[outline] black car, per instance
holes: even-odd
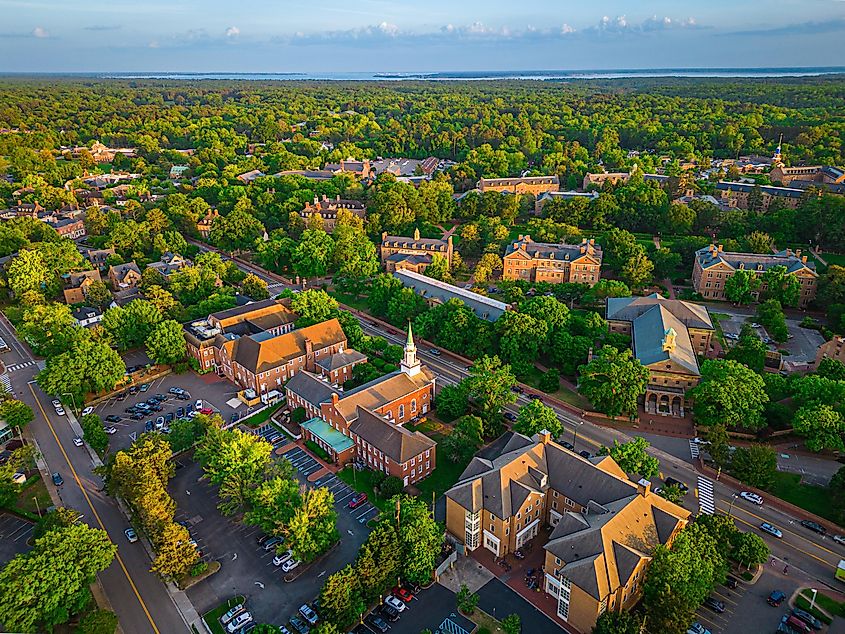
[[[372,634],[371,630],[364,625],[360,624],[351,630],[350,634]]]
[[[725,612],[725,603],[719,600],[712,597],[707,597],[704,602],[703,605],[720,614]]]
[[[685,494],[688,493],[689,489],[687,485],[680,481],[672,477],[669,477],[664,480],[666,486],[670,486],[673,485],[677,486],[680,491]]]
[[[239,414],[236,412],[235,412],[231,415],[230,420],[230,422],[234,423],[235,422],[239,419]]]
[[[585,450],[581,450],[583,451],[578,452],[580,456],[584,458],[589,460],[592,456],[590,452]]]
[[[382,604],[379,609],[381,615],[386,619],[391,622],[396,622],[399,618],[399,612],[393,607],[386,604]]]
[[[62,486],[64,482],[62,477],[59,472],[54,472],[52,475],[52,480],[55,486],[58,487]]]
[[[121,417],[116,415],[109,415],[104,418],[108,422],[112,422],[112,423],[121,421]]]
[[[154,427],[154,424],[152,420],[148,420],[145,424],[145,431],[152,431]]]
[[[137,412],[138,411],[136,407],[135,406],[131,406],[124,409],[124,412],[128,414],[133,414]]]
[[[166,401],[168,397],[166,394],[158,393],[153,396],[160,402],[162,401]]]
[[[138,412],[133,414],[129,417],[133,420],[141,420],[144,418],[145,414],[141,412]]]
[[[302,619],[298,616],[295,615],[290,618],[290,624],[295,630],[301,634],[308,634],[310,628],[308,624]]]
[[[165,415],[165,422],[168,423],[172,422],[174,419],[174,413],[170,412]]]
[[[127,395],[125,392],[118,394],[116,398],[118,399],[116,400],[122,401],[126,399]]]
[[[389,625],[383,619],[376,615],[371,613],[365,617],[364,621],[372,630],[377,632],[386,633],[389,629]]]
[[[151,411],[157,412],[161,412],[163,409],[161,405],[156,404],[149,407],[150,412]]]
[[[515,385],[511,387],[511,391],[520,394],[524,393],[524,389],[517,385]]]
[[[827,529],[819,524],[815,522],[808,520],[801,520],[801,525],[810,530],[817,533],[822,535],[826,535]]]
[[[561,441],[561,443],[560,444],[570,451],[574,451],[575,447],[573,444],[566,441]]]
[[[185,413],[185,411],[184,407],[178,407],[176,411],[176,416],[179,417],[183,417]]]
[[[517,416],[514,413],[510,412],[504,412],[503,415],[504,418],[509,421],[514,422],[517,420]]]
[[[185,394],[184,392],[176,396],[180,400],[186,400],[190,399],[190,397],[186,392]]]
[[[133,385],[129,389],[129,393],[130,395],[134,395],[138,393],[138,387]]]
[[[725,586],[726,586],[731,589],[736,589],[738,586],[738,581],[735,577],[728,575],[725,581]]]
[[[542,400],[542,396],[541,396],[538,394],[529,394],[528,397],[529,399],[534,400]]]

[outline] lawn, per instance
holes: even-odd
[[[837,521],[832,512],[829,493],[826,488],[800,483],[800,474],[777,472],[774,485],[768,489],[774,495],[803,509],[832,521]]]
[[[22,488],[16,504],[15,509],[34,518],[38,518],[38,511],[43,512],[53,504],[45,484],[39,473],[27,481]]]
[[[822,593],[817,593],[815,604],[825,610],[832,615],[836,616],[845,617],[845,603],[840,603]],[[807,590],[803,590],[796,599],[796,607],[809,611],[809,606],[812,595],[811,591]],[[812,613],[823,622],[829,624],[832,620],[813,608]]]
[[[723,331],[721,327],[720,321],[724,319],[730,319],[730,315],[719,313],[710,312],[710,315],[714,325],[716,332],[716,336],[718,340],[724,348],[727,348],[726,344]]]
[[[550,396],[579,408],[582,409],[591,409],[589,401],[573,390],[562,385],[558,390],[548,394]],[[528,376],[522,377],[522,382],[534,388],[539,390],[538,385],[543,373],[536,367],[533,366]]]
[[[232,607],[240,603],[245,602],[245,597],[241,596],[236,596],[206,613],[202,617],[212,634],[225,634],[224,629],[221,625],[219,619],[225,613]]]
[[[341,292],[333,289],[329,294],[335,298],[340,303],[351,307],[363,312],[368,312],[367,297],[357,297],[350,294]]]
[[[845,266],[845,254],[822,252],[821,257],[830,265]],[[808,255],[812,255],[808,253]]]
[[[277,410],[281,408],[283,404],[277,404],[277,405],[268,407],[257,414],[246,419],[243,423],[251,427],[256,428],[265,423]]]
[[[421,492],[421,497],[427,501],[431,500],[433,494],[435,499],[442,495],[457,482],[460,475],[467,466],[468,462],[462,462],[455,463],[448,459],[441,452],[438,456],[436,469],[427,478],[416,483],[415,485]]]
[[[372,483],[373,476],[377,475],[373,471],[366,469],[362,471],[358,471],[351,467],[347,467],[337,472],[337,476],[356,491],[366,493],[370,502],[382,512],[386,508],[387,500],[376,496],[374,490]]]

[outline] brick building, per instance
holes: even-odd
[[[743,269],[752,271],[759,276],[773,266],[782,266],[786,268],[789,275],[793,275],[798,279],[800,286],[800,294],[799,305],[803,307],[815,299],[817,288],[818,276],[814,262],[808,261],[807,255],[802,255],[800,250],[787,249],[774,254],[761,254],[730,252],[723,251],[722,246],[710,245],[697,251],[693,269],[692,278],[694,290],[705,298],[726,301],[725,290],[725,282],[738,270]],[[758,296],[766,290],[765,285],[761,285],[755,293]]]
[[[205,216],[197,221],[197,230],[202,238],[208,238],[214,222],[220,215],[216,208],[212,208],[207,212]]]
[[[699,384],[700,378],[698,357],[706,354],[709,349],[714,328],[712,320],[706,307],[689,302],[667,299],[656,293],[645,297],[607,298],[606,317],[610,332],[625,334],[631,337],[634,355],[649,371],[650,375],[644,398],[645,412],[650,413],[683,417],[687,406],[685,392]]]
[[[602,260],[602,248],[592,240],[585,239],[578,245],[540,243],[534,242],[529,235],[520,235],[517,240],[508,246],[503,261],[503,280],[523,280],[531,282],[565,283],[570,282],[586,283],[592,286],[600,279],[600,271]]]
[[[334,199],[330,199],[324,194],[321,201],[315,196],[313,203],[307,203],[304,209],[300,212],[300,216],[305,220],[306,224],[315,216],[321,218],[323,225],[323,230],[331,234],[336,226],[337,216],[340,211],[344,210],[362,219],[365,219],[367,210],[365,204],[360,201],[348,199],[341,199],[339,195]]]
[[[140,283],[142,276],[140,269],[134,261],[130,261],[132,262],[110,266],[108,272],[108,278],[114,291],[118,291],[136,287]]]
[[[92,270],[68,273],[62,276],[64,300],[68,304],[77,304],[84,303],[87,298],[89,288],[94,281],[102,281],[99,270]]]
[[[755,189],[759,190],[760,196],[760,208],[766,212],[774,200],[779,200],[788,208],[795,209],[804,194],[804,190],[799,188],[778,187],[770,186],[759,186],[749,183],[744,183],[721,181],[716,184],[716,195],[727,205],[741,209],[749,209]]]
[[[470,552],[482,547],[500,558],[512,553],[537,537],[542,526],[552,526],[548,541],[543,545],[545,553],[541,590],[555,599],[555,615],[580,632],[589,632],[602,612],[629,609],[639,600],[653,549],[659,544],[670,545],[689,519],[690,512],[652,493],[649,481],[632,482],[612,458],[598,456],[587,460],[553,441],[547,431],[530,438],[511,432],[493,455],[476,456],[446,495],[446,528]]]
[[[554,192],[559,191],[560,183],[557,175],[551,176],[535,176],[515,178],[493,178],[487,179],[483,178],[478,181],[477,188],[482,192],[490,191],[501,192],[505,192],[515,194],[530,194],[537,196],[547,192]]]
[[[771,170],[769,175],[772,182],[778,182],[787,187],[794,181],[814,182],[822,185],[837,184],[841,184],[845,183],[845,170],[832,166],[805,166],[787,167],[780,163]]]
[[[382,264],[388,273],[394,273],[397,269],[406,268],[421,273],[427,268],[435,254],[443,256],[451,268],[453,251],[453,241],[450,235],[447,240],[423,238],[421,239],[419,229],[415,229],[413,238],[401,236],[391,236],[383,231],[380,251]]]

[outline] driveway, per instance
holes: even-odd
[[[546,615],[504,583],[497,579],[492,579],[477,592],[480,598],[478,606],[486,612],[501,620],[513,613],[519,614],[521,620],[522,632],[526,633],[558,631],[562,629]]]
[[[790,353],[783,356],[784,362],[801,363],[807,363],[815,360],[817,349],[825,340],[817,330],[803,328],[799,326],[800,320],[787,319],[786,323],[791,338],[781,344],[769,344],[769,350],[785,350]],[[721,319],[720,324],[724,333],[738,335],[744,323],[754,323],[754,317],[742,314],[734,313],[720,309],[711,309],[711,312],[716,312],[728,316]],[[763,327],[755,329],[761,338],[765,338],[769,336]],[[726,344],[731,347],[736,340],[727,339]]]

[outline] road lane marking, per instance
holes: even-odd
[[[108,532],[105,527],[87,492],[73,466],[62,444],[59,440],[54,428],[32,386],[32,384],[27,384],[37,405],[49,427],[52,434],[76,482],[79,487],[100,527],[108,536]],[[119,553],[116,550],[115,557],[131,587],[155,633],[160,634],[160,630],[157,627],[146,604],[142,598]]]

